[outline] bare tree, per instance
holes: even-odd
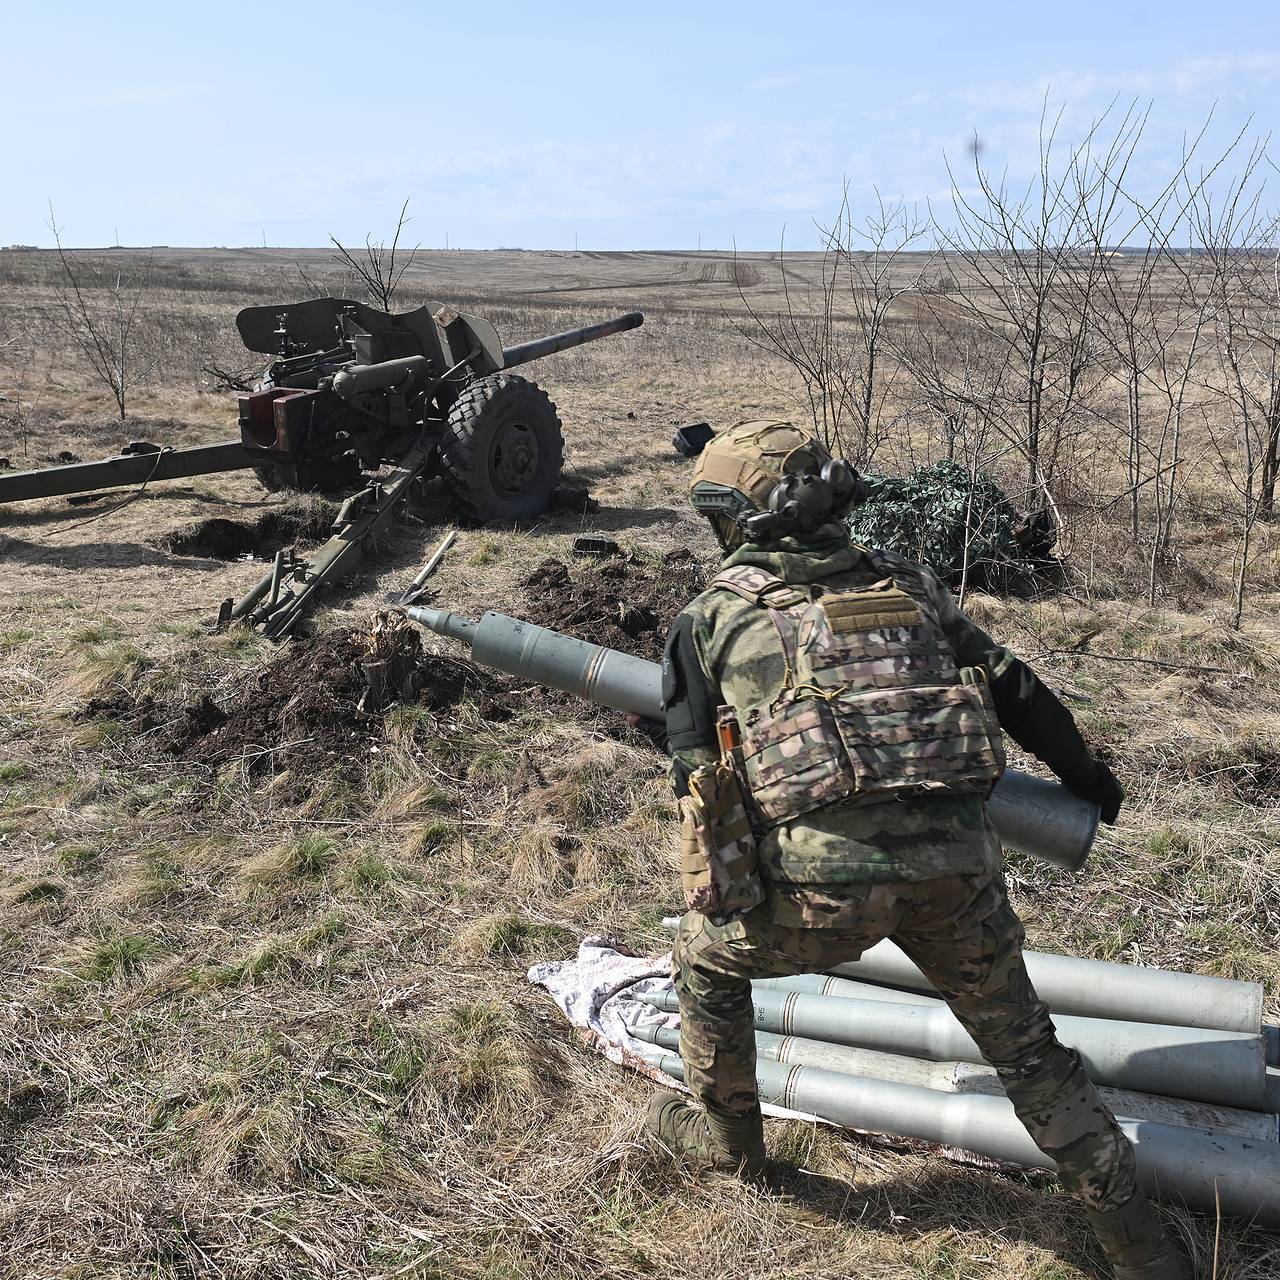
[[[1265,335],[1266,357],[1265,362],[1266,378],[1269,388],[1265,411],[1266,428],[1260,487],[1259,515],[1268,522],[1276,519],[1276,489],[1280,474],[1280,252],[1272,252],[1263,277],[1267,287],[1267,305]]]
[[[1258,518],[1271,523],[1277,518],[1276,491],[1280,473],[1280,246],[1280,219],[1272,218],[1259,237],[1259,244],[1241,265],[1246,273],[1244,283],[1248,303],[1240,317],[1237,348],[1247,363],[1248,376],[1241,379],[1248,388],[1254,414],[1259,421],[1260,444]]]
[[[840,271],[843,297],[851,317],[849,340],[852,350],[848,363],[852,422],[857,434],[857,455],[865,461],[873,456],[882,439],[886,408],[902,367],[891,358],[888,328],[893,307],[902,296],[922,291],[933,257],[910,261],[903,256],[919,246],[928,226],[902,203],[886,203],[877,191],[877,210],[860,225],[854,223],[846,182],[839,211],[833,226],[823,230],[824,242]]]
[[[12,426],[19,440],[23,457],[29,455],[29,437],[32,417],[38,406],[39,396],[32,400],[26,399],[32,378],[32,363],[35,353],[22,338],[16,323],[9,320],[0,331],[0,420]]]
[[[1256,174],[1265,157],[1262,144],[1255,146],[1221,194],[1215,198],[1203,188],[1187,213],[1197,247],[1209,271],[1217,349],[1216,377],[1202,381],[1202,387],[1226,410],[1211,437],[1223,474],[1237,498],[1238,541],[1231,625],[1240,628],[1247,592],[1256,525],[1266,511],[1264,485],[1274,482],[1273,442],[1280,392],[1277,388],[1276,314],[1267,282],[1274,267],[1279,220],[1259,212],[1262,190]]]
[[[888,325],[895,302],[904,295],[922,289],[929,263],[908,256],[925,235],[925,224],[903,204],[886,202],[877,194],[877,210],[860,222],[852,212],[846,183],[837,215],[829,227],[819,227],[823,245],[818,284],[799,285],[783,243],[778,256],[784,307],[775,314],[761,314],[739,282],[738,292],[752,324],[737,328],[754,345],[785,362],[799,375],[807,397],[814,427],[828,447],[863,466],[875,455],[887,431],[886,410],[899,368],[889,357]],[[734,279],[740,282],[735,256]]]
[[[50,204],[50,226],[55,239],[60,266],[60,283],[55,289],[57,321],[83,355],[97,380],[109,389],[118,406],[120,420],[125,420],[128,394],[150,373],[150,367],[135,361],[135,323],[150,280],[153,258],[150,253],[139,270],[135,260],[111,258],[97,265],[85,261],[64,248]]]
[[[1155,605],[1161,566],[1170,556],[1176,511],[1185,485],[1185,421],[1195,408],[1188,395],[1211,333],[1215,294],[1199,257],[1175,246],[1173,237],[1187,232],[1189,212],[1239,143],[1239,134],[1208,168],[1193,172],[1192,162],[1210,124],[1211,116],[1184,152],[1159,194],[1144,202],[1123,189],[1122,175],[1104,174],[1104,182],[1116,198],[1090,207],[1089,224],[1101,267],[1095,301],[1097,316],[1095,332],[1124,391],[1123,426],[1130,536],[1136,549],[1144,546],[1143,512],[1150,512],[1150,535],[1146,546],[1148,603]],[[1108,250],[1109,243],[1140,242],[1124,253]]]
[[[371,234],[366,236],[363,254],[349,250],[334,235],[329,237],[337,251],[334,258],[351,271],[364,287],[370,299],[379,309],[390,312],[392,301],[406,273],[413,263],[420,246],[416,245],[402,261],[397,260],[400,237],[407,221],[408,198],[401,208],[393,238],[389,248],[384,241],[373,242]]]
[[[972,196],[953,175],[953,221],[949,227],[935,221],[937,237],[955,267],[954,288],[928,299],[936,324],[955,339],[963,329],[978,333],[1005,350],[1001,385],[990,388],[983,409],[995,431],[1017,447],[1025,461],[1028,491],[1047,486],[1054,476],[1062,448],[1083,426],[1087,403],[1105,375],[1095,332],[1096,295],[1102,274],[1092,227],[1110,221],[1109,209],[1139,141],[1145,118],[1131,106],[1106,133],[1108,113],[1093,122],[1082,141],[1058,157],[1057,131],[1061,118],[1041,114],[1037,171],[1022,191],[1012,190],[1005,175],[996,176],[984,167],[975,145]]]
[[[940,428],[939,446],[950,462],[965,454],[964,442],[979,434],[986,435],[991,423],[1001,420],[1001,400],[1009,379],[1010,347],[964,321],[964,317],[930,304],[930,324],[909,327],[894,338],[894,354],[913,380],[916,413]]]

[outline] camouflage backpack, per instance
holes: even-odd
[[[739,709],[744,776],[759,816],[770,827],[825,805],[874,803],[922,794],[987,794],[1004,769],[1002,739],[983,669],[957,669],[956,655],[928,603],[907,593],[890,576],[857,588],[828,591],[819,584],[792,586],[762,568],[743,565],[724,570],[712,583],[768,610],[787,660],[784,688],[770,704]]]

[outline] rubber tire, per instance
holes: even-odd
[[[556,406],[536,383],[518,376],[501,372],[472,383],[464,389],[449,411],[441,443],[441,462],[444,476],[458,502],[481,522],[508,522],[528,519],[544,512],[551,504],[560,483],[563,459],[563,436]],[[519,494],[504,493],[497,485],[489,465],[496,434],[513,421],[524,423],[533,433],[538,447],[538,464],[530,482]]]

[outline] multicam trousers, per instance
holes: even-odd
[[[1106,1212],[1127,1203],[1136,1190],[1135,1152],[1084,1072],[1078,1054],[1058,1043],[1048,1010],[1032,987],[1022,956],[1025,933],[998,873],[865,886],[865,908],[855,929],[792,928],[775,923],[767,903],[719,927],[695,912],[684,915],[674,949],[675,982],[681,1009],[681,1046],[687,1084],[712,1115],[742,1118],[759,1107],[750,979],[822,971],[852,959],[883,938],[891,937],[933,983],[999,1075],[1014,1109],[1038,1147],[1057,1162],[1061,1183],[1092,1207]]]

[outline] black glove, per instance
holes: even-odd
[[[625,717],[628,723],[639,732],[649,739],[653,746],[664,754],[670,754],[670,750],[666,723],[657,721],[631,713],[626,713]]]
[[[1101,821],[1109,825],[1114,824],[1124,799],[1124,791],[1119,781],[1106,763],[1095,758],[1093,777],[1084,786],[1074,781],[1066,783],[1070,790],[1079,797],[1099,805],[1101,812]]]

